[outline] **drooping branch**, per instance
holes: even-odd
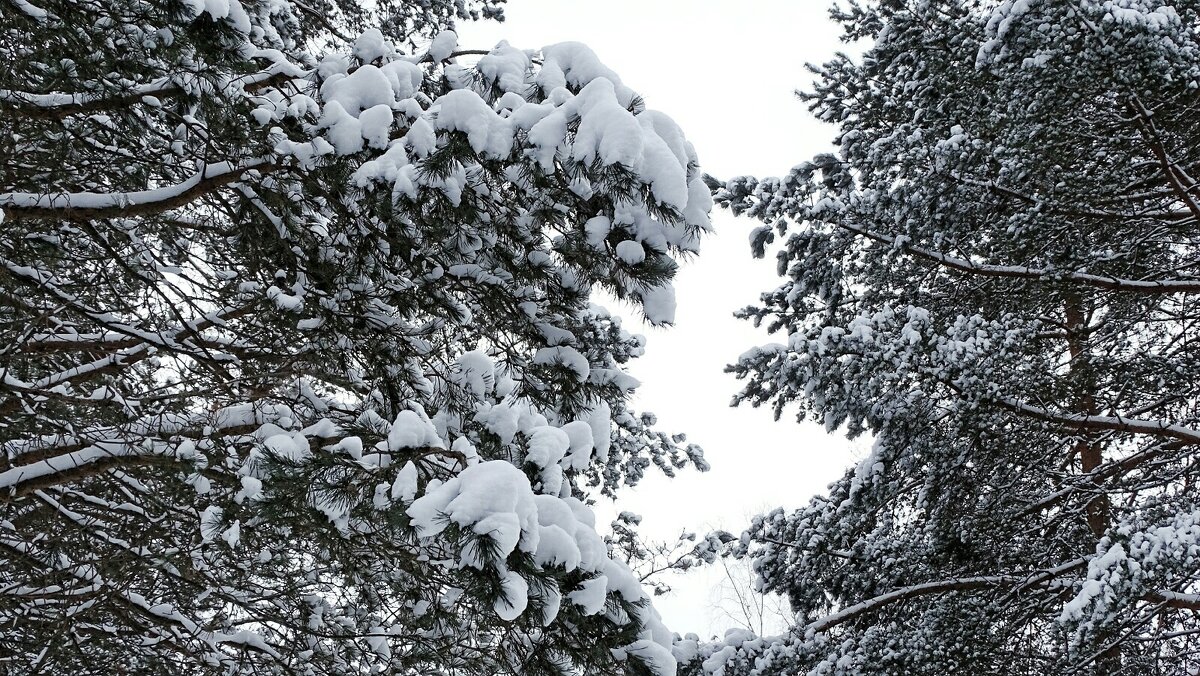
[[[1079,580],[1062,580],[1062,576],[1086,567],[1089,560],[1080,558],[1043,571],[1026,575],[1008,574],[1002,575],[954,578],[904,587],[873,597],[811,622],[798,630],[799,635],[808,636],[827,631],[862,615],[899,602],[919,597],[959,591],[966,591],[1013,586],[1012,592],[1032,587],[1067,589],[1073,589],[1079,584]],[[1187,594],[1168,590],[1154,590],[1141,595],[1141,600],[1165,605],[1172,608],[1200,611],[1200,595]]]
[[[913,598],[955,591],[966,591],[1010,585],[1017,585],[1023,587],[1040,586],[1055,582],[1058,577],[1086,566],[1088,561],[1082,558],[1068,562],[1047,570],[1027,575],[1002,575],[956,578],[908,586],[870,598],[812,622],[801,629],[801,634],[807,636],[826,631],[864,614],[892,604]],[[1070,586],[1066,583],[1056,582],[1060,586]]]

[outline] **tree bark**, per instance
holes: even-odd
[[[1074,406],[1079,414],[1085,416],[1094,416],[1098,414],[1095,392],[1096,386],[1094,373],[1091,367],[1088,328],[1088,309],[1079,294],[1072,292],[1067,295],[1065,304],[1066,333],[1070,359],[1069,378],[1073,390]],[[1095,436],[1081,431],[1081,435],[1074,445],[1072,453],[1079,457],[1082,474],[1093,476],[1090,480],[1094,487],[1094,491],[1085,508],[1085,519],[1092,534],[1098,541],[1110,527],[1110,506],[1099,474],[1092,474],[1104,463],[1102,447]],[[1113,646],[1096,657],[1092,673],[1096,676],[1107,676],[1121,671],[1122,661],[1120,651]]]

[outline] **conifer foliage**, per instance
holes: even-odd
[[[0,673],[445,674],[674,673],[670,642],[636,576],[610,556],[587,503],[590,496],[637,482],[648,467],[704,466],[699,451],[626,406],[636,382],[623,369],[644,344],[588,299],[595,287],[632,302],[654,323],[672,322],[675,260],[697,250],[711,204],[691,147],[671,119],[649,109],[583,46],[568,43],[528,52],[504,44],[476,53],[457,47],[452,21],[499,16],[498,2],[294,2],[283,0],[6,0],[0,7],[0,489]]]
[[[820,674],[1191,674],[1200,668],[1200,472],[1195,465],[1200,444],[1198,319],[1200,232],[1200,5],[1191,1],[1095,0],[878,1],[845,3],[834,14],[851,39],[867,42],[862,57],[839,56],[816,70],[818,82],[803,96],[817,116],[837,126],[837,152],[802,164],[780,179],[735,178],[717,192],[719,204],[763,222],[751,237],[756,256],[774,251],[783,283],[742,314],[784,338],[746,353],[731,370],[746,381],[738,400],[821,421],[831,431],[874,435],[873,452],[805,508],[757,517],[734,552],[752,558],[764,589],[786,595],[797,615],[794,631],[771,640],[737,633],[692,655],[683,673]]]

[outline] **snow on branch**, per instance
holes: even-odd
[[[803,628],[802,635],[807,636],[826,631],[866,613],[888,605],[916,597],[955,591],[966,591],[1012,584],[1022,588],[1050,583],[1063,574],[1086,567],[1088,560],[1080,558],[1041,572],[1028,575],[1002,575],[956,578],[908,586],[870,598],[812,622]]]
[[[16,111],[25,117],[59,119],[74,115],[121,108],[135,104],[147,97],[157,98],[177,95],[186,91],[178,76],[160,77],[148,83],[131,85],[125,92],[83,93],[53,92],[47,93],[36,93],[0,88],[0,107]],[[286,80],[305,76],[307,72],[282,59],[258,72],[233,79],[229,84],[246,89],[254,89],[280,83]]]
[[[107,193],[85,192],[44,195],[20,192],[0,194],[0,208],[4,209],[5,219],[40,218],[58,218],[65,217],[79,219],[111,218],[135,215],[154,214],[186,204],[198,196],[237,180],[251,170],[266,173],[280,168],[273,159],[254,158],[237,165],[227,161],[205,165],[189,178],[175,185],[141,191],[121,193]]]
[[[1161,166],[1165,177],[1180,200],[1184,202],[1195,219],[1200,220],[1200,205],[1193,194],[1198,184],[1168,152],[1164,143],[1161,132],[1153,118],[1153,112],[1146,107],[1139,97],[1133,96],[1128,104],[1144,134],[1153,154]]]
[[[53,457],[26,465],[19,466],[0,472],[0,502],[6,502],[44,488],[61,485],[99,474],[113,468],[138,464],[161,464],[175,460],[168,456],[148,454],[144,450],[119,441],[110,440],[97,443],[81,450]]]
[[[1079,581],[1058,579],[1063,575],[1087,567],[1088,559],[1080,558],[1040,572],[1027,575],[1002,575],[954,578],[904,587],[873,597],[811,622],[801,629],[798,634],[808,637],[824,632],[864,614],[886,606],[913,598],[956,591],[968,591],[1012,585],[1011,594],[1033,586],[1064,588],[1073,588]],[[1200,611],[1200,596],[1161,590],[1145,593],[1143,600],[1175,608]]]
[[[1081,272],[1069,272],[1025,266],[994,265],[979,263],[947,255],[909,243],[903,238],[886,235],[861,226],[838,222],[837,227],[937,263],[951,269],[980,276],[1048,281],[1066,280],[1109,290],[1154,294],[1187,293],[1200,293],[1200,280],[1133,280]]]
[[[1061,575],[1088,566],[1084,557],[1032,575],[991,575],[974,578],[957,578],[904,587],[867,599],[809,623],[796,633],[807,637],[825,632],[864,614],[908,599],[950,592],[963,592],[1010,585],[1014,586],[1013,591],[1019,591],[1032,586],[1074,587],[1077,581],[1055,580]],[[1146,592],[1142,600],[1153,603],[1159,603],[1175,609],[1200,611],[1200,595],[1167,591]]]
[[[1111,416],[1088,415],[1072,413],[1056,413],[1044,408],[1002,397],[995,399],[1002,406],[1019,414],[1049,422],[1055,422],[1085,430],[1096,431],[1117,431],[1171,438],[1191,444],[1200,444],[1200,430],[1159,420],[1152,420],[1126,417],[1119,414]]]

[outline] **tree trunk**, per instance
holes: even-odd
[[[1070,359],[1069,378],[1072,385],[1075,411],[1081,415],[1090,416],[1099,414],[1095,396],[1096,384],[1090,360],[1088,313],[1085,303],[1078,293],[1070,293],[1065,301],[1066,331]],[[1095,477],[1091,482],[1095,488],[1093,496],[1086,505],[1085,514],[1087,524],[1096,541],[1103,537],[1110,524],[1110,505],[1100,479]],[[1097,469],[1103,462],[1102,444],[1093,436],[1082,432],[1071,452],[1079,457],[1082,474],[1087,474]],[[1121,670],[1122,663],[1120,651],[1114,648],[1104,652],[1096,658],[1092,674],[1096,676],[1108,676]]]
[[[1090,362],[1090,354],[1088,342],[1087,314],[1084,303],[1078,294],[1072,293],[1067,297],[1065,310],[1067,340],[1070,357],[1069,376],[1073,384],[1076,413],[1087,416],[1098,415],[1098,409],[1095,397],[1095,384]],[[1096,494],[1087,505],[1086,518],[1088,526],[1097,539],[1103,536],[1110,524],[1109,504],[1100,482],[1097,478],[1093,482],[1096,487]],[[1082,473],[1087,474],[1098,468],[1103,461],[1101,444],[1093,437],[1082,434],[1073,449],[1073,454],[1079,456]]]

